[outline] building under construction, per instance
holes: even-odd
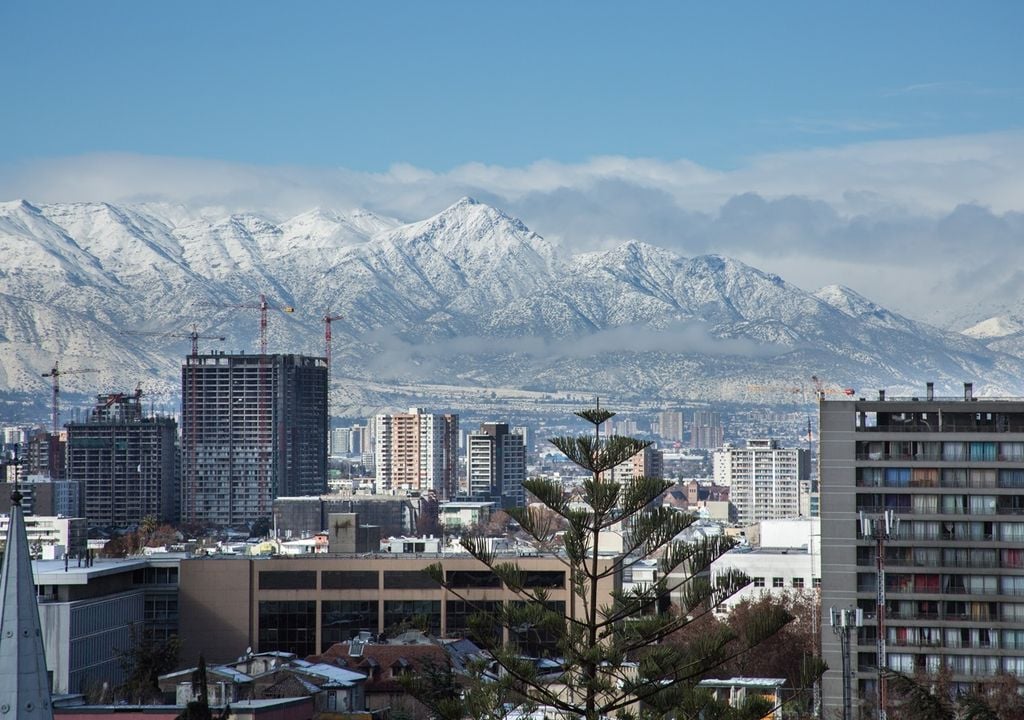
[[[187,357],[182,369],[182,520],[195,524],[238,527],[270,515],[275,496],[321,495],[327,491],[327,371],[325,358],[296,355],[233,355],[220,353]]]
[[[66,475],[81,486],[84,499],[82,510],[90,525],[122,527],[138,523],[148,515],[167,522],[177,518],[177,500],[175,492],[176,462],[176,423],[171,417],[144,416],[140,393],[129,395],[117,393],[101,395],[86,421],[67,423]]]

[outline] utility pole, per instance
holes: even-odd
[[[830,607],[830,624],[834,634],[839,636],[841,645],[843,692],[843,720],[852,720],[852,672],[850,658],[850,634],[852,630],[855,634],[857,629],[863,626],[863,610],[851,608],[840,610]]]
[[[885,572],[885,546],[887,541],[895,539],[898,533],[899,520],[892,510],[886,510],[880,516],[873,518],[866,517],[861,513],[860,519],[863,538],[874,538],[876,544],[877,626],[877,634],[876,641],[878,682],[877,705],[877,720],[887,720],[888,699],[887,694],[887,658],[885,616],[886,607],[885,594],[886,579]]]

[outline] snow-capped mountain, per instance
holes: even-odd
[[[65,368],[92,368],[100,373],[66,376],[62,385],[70,391],[93,392],[131,388],[138,382],[174,392],[191,322],[205,334],[228,336],[224,345],[204,341],[201,347],[253,351],[258,347],[258,295],[264,293],[274,307],[295,306],[294,315],[271,311],[270,350],[323,354],[323,315],[333,315],[336,399],[341,406],[384,404],[388,385],[426,383],[456,386],[598,391],[628,397],[764,400],[747,394],[750,384],[789,386],[814,374],[844,387],[917,389],[929,380],[951,388],[966,380],[995,395],[1024,392],[1024,362],[1015,343],[992,344],[1019,335],[1020,326],[980,327],[965,334],[949,333],[895,314],[848,289],[833,285],[811,293],[735,260],[713,255],[687,258],[635,241],[607,251],[564,257],[540,235],[498,209],[465,198],[431,218],[407,224],[362,210],[343,212],[320,208],[286,219],[164,205],[115,206],[103,203],[37,205],[17,200],[0,206],[0,391],[42,393],[48,388],[41,375],[58,359]]]

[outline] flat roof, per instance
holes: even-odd
[[[189,555],[182,553],[161,553],[156,556],[143,556],[124,558],[111,558],[95,559],[93,565],[77,567],[77,559],[69,559],[65,568],[65,560],[32,560],[33,572],[36,585],[86,585],[91,578],[120,574],[148,567],[168,561],[187,559]]]

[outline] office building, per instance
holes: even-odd
[[[800,515],[800,482],[807,479],[808,467],[808,451],[795,448],[780,448],[776,441],[768,439],[750,439],[742,449],[727,445],[713,453],[715,483],[730,486],[730,500],[736,508],[739,524],[749,524],[762,520],[796,517]]]
[[[521,435],[511,432],[507,423],[482,423],[478,432],[468,434],[467,440],[467,468],[464,493],[469,499],[482,502],[492,502],[498,507],[518,507],[524,505],[524,490],[522,485],[526,478],[526,449]]]
[[[251,647],[255,652],[284,651],[305,657],[357,636],[361,632],[393,634],[408,627],[409,620],[415,618],[437,637],[464,637],[476,602],[485,605],[504,600],[522,600],[522,596],[505,587],[488,568],[469,556],[384,554],[374,555],[323,555],[315,557],[252,558],[231,556],[189,559],[180,562],[180,615],[190,621],[181,625],[182,657],[197,657],[202,652],[209,663],[236,659],[240,648]],[[521,557],[509,554],[508,559],[522,567],[529,588],[544,588],[553,607],[575,619],[582,611],[582,602],[573,594],[571,576],[561,558],[548,555]],[[440,563],[448,579],[461,589],[458,597],[440,587],[423,570],[433,563]],[[608,604],[617,581],[613,571],[598,584],[599,603]],[[542,646],[529,648],[536,654],[555,651],[535,629],[522,640]],[[615,560],[601,557],[599,568],[610,569]],[[517,639],[508,629],[508,641]]]
[[[66,471],[69,479],[80,483],[85,503],[82,510],[90,525],[123,527],[139,523],[148,515],[167,522],[178,519],[175,476],[176,464],[176,422],[170,417],[144,416],[140,394],[127,395],[119,394],[100,395],[86,422],[67,423]]]
[[[240,526],[270,515],[272,500],[278,496],[320,495],[327,490],[327,377],[325,358],[296,355],[231,355],[219,353],[187,357],[182,369],[182,517],[187,522],[206,525]]]
[[[413,408],[407,413],[377,415],[375,419],[375,483],[378,494],[415,493],[433,493],[443,500],[454,497],[457,486],[458,456],[458,416],[450,414],[430,414],[419,408]]]
[[[131,646],[133,639],[148,636],[162,642],[178,634],[178,566],[182,556],[161,554],[147,557],[97,560],[93,563],[83,561],[35,560],[33,567],[47,668],[52,678],[52,689],[55,694],[85,693],[106,681],[113,688],[125,680],[125,671],[119,653]]]
[[[886,398],[882,392],[877,400],[822,400],[820,404],[821,510],[824,625],[822,631],[824,658],[830,668],[822,683],[826,710],[842,707],[841,640],[828,626],[829,609],[861,608],[865,625],[851,635],[854,703],[873,705],[878,689],[877,637],[882,620],[889,668],[909,675],[946,673],[954,693],[1001,673],[1024,676],[1024,399],[1006,400],[975,398],[969,384],[962,398],[935,398],[931,386],[921,398]],[[885,617],[878,618],[876,561],[879,544],[883,548]],[[892,511],[898,523],[881,544],[875,534],[884,511]],[[859,520],[860,512],[868,522],[867,533]]]
[[[696,449],[711,449],[721,447],[724,443],[724,431],[720,414],[716,412],[699,410],[693,412],[693,419],[690,430],[690,447]]]

